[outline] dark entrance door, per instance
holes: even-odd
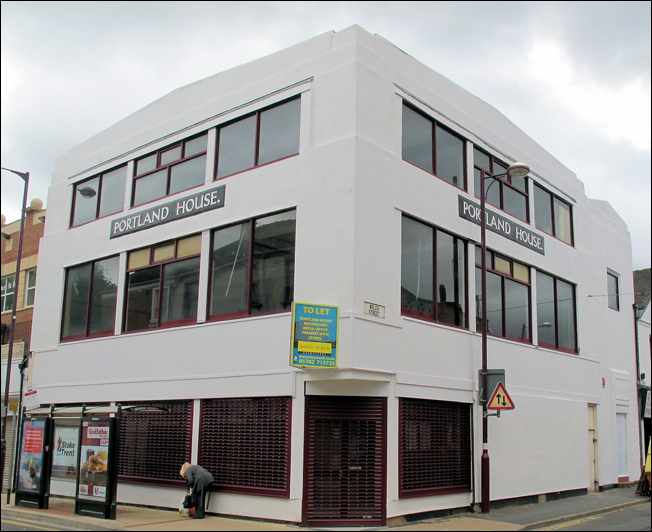
[[[382,397],[358,397],[306,396],[306,422],[303,511],[302,526],[384,526],[386,521],[386,417],[387,399]]]

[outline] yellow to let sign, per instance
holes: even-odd
[[[298,353],[308,353],[323,354],[330,355],[332,352],[332,345],[329,343],[325,344],[313,342],[299,341],[298,344]]]
[[[496,388],[488,404],[487,408],[494,410],[503,410],[514,409],[515,406],[504,386],[503,383],[499,383]]]

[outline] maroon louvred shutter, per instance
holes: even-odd
[[[471,468],[472,454],[470,405],[462,403],[416,399],[400,398],[399,465],[399,497],[403,498],[461,492],[471,491]]]
[[[203,401],[200,430],[199,464],[211,472],[215,480],[216,487],[223,492],[251,494],[285,498],[289,497],[291,397],[262,397],[258,398],[241,398],[211,399]]]
[[[178,474],[182,464],[190,461],[191,451],[193,401],[163,401],[161,402],[126,402],[122,405],[154,406],[168,409],[168,412],[124,412],[121,417],[118,467],[119,481],[160,485],[186,485],[186,481]]]
[[[386,398],[376,397],[348,397],[306,396],[305,468],[303,520],[303,526],[384,526],[386,519]]]

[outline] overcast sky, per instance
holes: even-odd
[[[136,2],[21,2],[1,1],[2,48],[2,166],[30,173],[29,201],[38,196],[47,204],[47,190],[56,159],[73,147],[175,89],[330,31],[340,31],[355,23],[371,33],[377,33],[419,61],[491,104],[578,176],[590,198],[607,200],[627,223],[632,239],[634,270],[651,267],[651,185],[650,2]],[[9,222],[19,218],[24,182],[16,175],[2,171],[1,210]]]

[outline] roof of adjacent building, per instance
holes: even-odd
[[[650,303],[651,295],[651,268],[639,270],[633,271],[635,292],[635,303],[640,308],[645,308]]]

